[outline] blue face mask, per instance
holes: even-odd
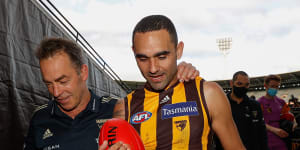
[[[278,90],[274,88],[269,88],[267,92],[270,96],[275,96],[276,95]]]

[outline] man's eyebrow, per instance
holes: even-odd
[[[167,55],[171,52],[167,50],[164,50],[164,51],[157,53],[153,56],[157,57],[163,55]]]
[[[57,82],[67,77],[66,75],[63,75],[54,80],[56,82]],[[42,80],[46,83],[50,83],[51,82],[44,79]]]
[[[149,57],[143,54],[136,54],[135,57],[138,58],[145,57],[143,58],[147,58]]]
[[[58,78],[54,80],[57,82],[67,77],[66,75],[63,75]]]
[[[154,53],[154,57],[157,57],[163,55],[167,55],[171,52],[167,50],[165,50],[160,52],[159,52],[155,54]],[[149,57],[143,54],[135,54],[135,57],[138,58],[144,57],[145,58],[149,58]]]

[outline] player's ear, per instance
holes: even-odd
[[[230,80],[230,87],[234,88],[233,87],[233,82],[234,81]]]
[[[181,57],[183,52],[184,44],[181,40],[177,45],[176,49],[177,59],[178,61]]]

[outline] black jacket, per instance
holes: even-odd
[[[235,101],[231,99],[230,93],[228,93],[227,96],[231,105],[232,115],[238,130],[242,141],[247,150],[268,150],[267,133],[265,123],[263,117],[262,111],[259,103],[255,100],[250,99],[247,95],[244,97],[242,102],[239,104]],[[219,140],[216,137],[216,150],[221,150],[223,149],[221,145]]]
[[[91,92],[91,98],[85,110],[80,113],[73,119],[62,112],[58,107],[55,101],[51,100],[47,105],[40,106],[33,116],[30,125],[27,137],[26,137],[24,146],[24,150],[98,150],[98,138],[100,129],[103,123],[108,119],[112,118],[114,106],[117,100],[105,97],[101,98]]]

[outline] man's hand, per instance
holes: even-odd
[[[178,68],[177,78],[178,78],[180,82],[192,80],[196,78],[198,75],[199,77],[199,72],[191,63],[187,63],[183,61],[183,63],[182,61],[179,65],[178,63],[177,69]]]
[[[298,125],[296,119],[294,117],[294,121],[292,130],[293,132]]]
[[[285,138],[288,137],[289,134],[285,131],[282,129],[273,127],[276,129],[274,129],[274,133],[281,138]]]
[[[110,147],[109,148],[108,150],[130,150],[130,146],[127,144],[125,144],[121,142],[118,142],[116,143]],[[104,141],[102,145],[99,146],[98,150],[105,150],[108,146],[108,142],[106,141]]]

